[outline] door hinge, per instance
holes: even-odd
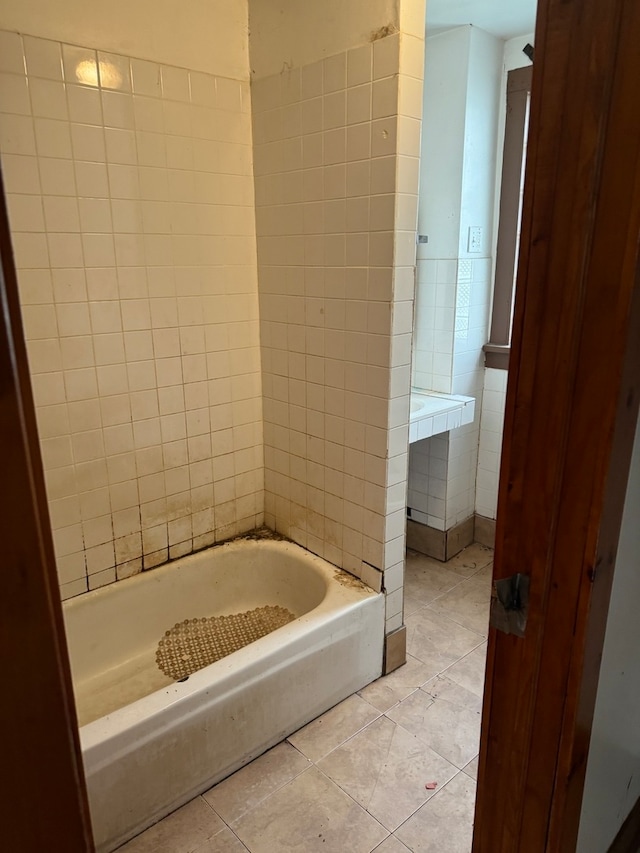
[[[490,616],[490,625],[498,630],[524,638],[528,613],[530,579],[528,575],[519,573],[510,577],[494,581],[492,590]]]

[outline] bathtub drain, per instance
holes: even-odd
[[[231,615],[188,619],[173,626],[159,641],[156,653],[156,661],[159,668],[168,677],[179,680],[249,644],[293,620],[296,616],[288,610],[278,606],[265,606]]]

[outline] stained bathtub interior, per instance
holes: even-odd
[[[295,587],[301,569],[288,562],[292,559],[286,551],[277,556],[278,563],[265,584],[255,577],[256,572],[268,572],[259,559],[270,550],[267,543],[283,541],[264,528],[253,534],[163,566],[146,575],[134,576],[121,585],[96,590],[89,599],[77,598],[67,601],[64,610],[79,724],[83,726],[155,692],[168,688],[209,664],[280,628],[316,607],[326,595],[326,586],[319,576],[312,573],[304,575],[302,590]],[[217,637],[209,642],[221,651],[200,666],[191,666],[187,651],[177,657],[164,654],[167,664],[163,669],[161,647],[187,622],[202,624],[214,619]],[[221,574],[217,560],[242,547],[248,546],[232,577]],[[333,569],[342,586],[368,591],[365,585],[346,573]],[[181,665],[185,669],[173,676],[165,671],[173,657],[173,668]],[[261,623],[244,628],[238,624],[249,619],[262,616]],[[229,623],[232,618],[236,625],[231,635]],[[245,635],[244,641],[238,641],[238,629]],[[199,627],[193,623],[193,634]]]

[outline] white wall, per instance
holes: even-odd
[[[251,51],[251,69],[254,76],[259,78],[279,73],[283,70],[309,64],[325,57],[371,41],[371,34],[387,25],[392,33],[398,31],[400,22],[400,0],[351,0],[347,3],[342,0],[324,0],[320,3],[300,3],[300,0],[251,0],[250,7]],[[415,0],[402,0],[405,6],[411,5]],[[413,34],[423,38],[424,30]]]
[[[420,190],[418,221],[418,232],[428,237],[428,243],[418,245],[418,259],[454,259],[458,257],[463,172],[465,153],[466,100],[469,75],[469,62],[471,27],[467,26],[430,37],[425,41],[425,78],[423,112],[423,129],[421,149]]]
[[[0,12],[0,28],[77,45],[98,46],[103,50],[243,80],[249,78],[248,29],[248,0],[190,0],[186,3],[179,0],[78,0],[19,0],[3,3]]]
[[[424,112],[418,221],[419,234],[428,236],[428,243],[418,245],[416,313],[414,327],[414,347],[413,382],[418,387],[442,392],[482,395],[482,347],[485,342],[491,285],[490,278],[493,239],[496,145],[499,105],[499,91],[503,41],[470,25],[427,38],[426,46]],[[483,237],[480,251],[469,253],[468,248],[469,226],[480,227]]]
[[[466,98],[471,27],[462,27],[428,38],[425,43],[425,80],[423,100],[423,128],[421,144],[418,220],[418,234],[428,237],[428,242],[417,244],[417,283],[413,343],[412,383],[415,387],[447,393],[451,391],[456,284],[464,155]]]
[[[640,621],[638,614],[640,599],[640,441],[640,424],[639,420],[631,464],[607,623],[587,768],[577,849],[578,853],[600,853],[608,849],[640,795]]]
[[[491,257],[494,205],[494,191],[496,179],[496,143],[497,139],[503,42],[498,38],[473,26],[470,33],[468,65],[469,69],[466,93],[465,136],[458,258]],[[472,226],[481,227],[483,236],[479,252],[469,253],[468,248],[468,229]]]

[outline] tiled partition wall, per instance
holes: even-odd
[[[408,504],[412,519],[439,530],[448,530],[474,514],[476,499],[476,474],[484,375],[484,355],[482,350],[488,325],[491,266],[491,258],[451,260],[418,259],[419,294],[417,298],[416,335],[426,348],[414,357],[414,382],[419,387],[428,387],[420,383],[432,381],[432,390],[475,397],[476,409],[474,422],[450,432],[411,444],[410,455]],[[434,369],[426,375],[423,370],[431,364]]]
[[[483,399],[480,426],[478,469],[476,495],[476,514],[494,520],[497,515],[497,502],[507,383],[508,375],[507,371],[487,368],[485,372]]]
[[[455,318],[458,263],[456,259],[434,259],[419,256],[425,252],[419,247],[417,263],[417,285],[414,333],[414,351],[412,384],[417,388],[452,394],[452,384]]]
[[[445,526],[447,530],[473,516],[475,509],[477,466],[485,368],[483,346],[486,341],[490,307],[492,263],[490,256],[471,259],[459,259],[458,265],[454,328],[452,393],[475,397],[476,407],[474,422],[451,433],[449,444]]]
[[[265,426],[265,506],[267,522],[306,547],[387,592],[387,630],[401,626],[406,499],[407,443],[423,54],[423,40],[398,33],[307,65],[253,82],[256,199]]]
[[[121,578],[257,525],[263,518],[263,467],[260,365],[249,90],[248,83],[3,31],[0,35],[0,145],[62,594],[67,597]]]

